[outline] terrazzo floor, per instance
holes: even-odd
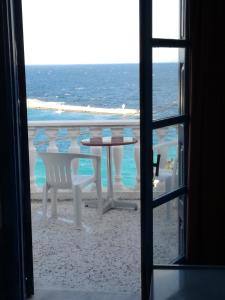
[[[33,256],[34,266],[34,280],[36,289],[48,288],[49,289],[73,289],[79,291],[91,292],[95,291],[99,292],[118,293],[140,293],[141,282],[140,253],[140,208],[136,211],[118,209],[109,211],[103,215],[101,220],[98,216],[95,209],[82,207],[82,218],[83,226],[82,230],[77,230],[72,222],[72,205],[70,201],[60,201],[58,205],[58,219],[49,218],[47,224],[42,223],[41,203],[32,201]],[[156,263],[168,263],[177,253],[177,228],[176,205],[172,205],[168,216],[168,208],[164,205],[156,210],[155,209],[154,218],[155,227],[154,232],[154,259]]]

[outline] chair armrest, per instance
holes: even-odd
[[[78,153],[68,153],[58,152],[60,153],[52,152],[38,152],[38,156],[42,158],[43,160],[46,155],[51,154],[52,157],[55,157],[56,160],[58,158],[56,157],[65,156],[70,160],[77,159],[90,159],[98,161],[99,160],[100,162],[101,158],[101,157],[97,155],[88,154]]]

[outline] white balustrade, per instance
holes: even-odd
[[[106,121],[32,121],[28,123],[29,132],[30,158],[30,173],[32,197],[41,198],[41,189],[37,187],[35,176],[35,167],[37,155],[37,151],[33,143],[33,139],[35,138],[38,129],[44,129],[45,134],[48,138],[48,141],[39,141],[40,145],[44,143],[48,144],[47,149],[48,152],[58,152],[59,150],[57,146],[59,138],[59,130],[63,128],[67,130],[67,135],[64,139],[69,140],[70,144],[68,151],[77,153],[80,152],[80,143],[77,141],[88,136],[92,137],[95,136],[102,137],[104,129],[111,129],[111,136],[122,136],[124,128],[131,128],[135,137],[139,140],[139,120],[108,120]],[[139,198],[140,174],[139,141],[134,148],[134,154],[135,165],[137,169],[137,172],[135,188],[129,188],[124,186],[122,182],[122,176],[121,171],[123,156],[123,146],[112,147],[114,148],[112,152],[115,172],[114,179],[114,188],[115,194],[119,195],[119,197],[126,199],[135,198]],[[102,147],[92,147],[91,152],[96,155],[102,155]],[[74,173],[77,173],[79,168],[79,162],[78,160],[74,162],[73,169]],[[97,166],[93,166],[95,170]]]
[[[125,187],[122,181],[122,175],[123,147],[119,146],[113,147],[112,153],[115,173],[114,174],[114,191],[123,199],[139,198],[140,184],[140,141],[139,120],[118,120],[96,121],[92,121],[33,121],[28,123],[29,133],[29,148],[30,170],[30,179],[32,195],[33,198],[41,198],[41,189],[37,187],[35,175],[35,168],[37,156],[37,152],[38,144],[46,144],[48,152],[58,152],[59,150],[57,146],[59,139],[65,140],[69,141],[69,145],[68,152],[79,153],[80,151],[80,140],[83,138],[96,136],[101,137],[104,129],[111,129],[111,136],[120,136],[124,135],[124,129],[129,127],[132,131],[132,135],[139,141],[134,146],[134,150],[133,154],[134,160],[134,164],[136,168],[136,182],[134,187]],[[157,145],[165,143],[165,138],[167,134],[167,128],[164,128],[155,130],[158,137]],[[45,140],[39,141],[35,139],[38,129],[44,129],[45,134],[48,138],[48,141]],[[164,165],[168,159],[167,157],[168,147],[160,150],[161,158],[160,163]],[[102,147],[92,147],[91,152],[96,155],[102,155]],[[79,166],[79,161],[74,161],[73,170],[75,174],[78,172]],[[59,130],[62,128],[66,129],[67,135],[64,137],[59,137]],[[152,149],[156,149],[157,146]],[[92,166],[96,169],[96,166]],[[35,140],[35,146],[34,143],[34,138]]]

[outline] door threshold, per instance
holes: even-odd
[[[29,299],[34,300],[86,300],[141,300],[141,296],[140,294],[124,293],[116,293],[98,292],[96,291],[90,292],[70,290],[58,290],[38,289],[36,290],[35,291],[35,295],[31,298]]]

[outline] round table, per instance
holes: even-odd
[[[107,200],[104,204],[103,211],[103,213],[107,211],[112,208],[130,208],[137,209],[137,204],[131,203],[127,201],[119,201],[114,199],[113,196],[113,191],[112,170],[112,161],[111,148],[114,146],[120,146],[129,145],[137,143],[137,139],[132,137],[115,136],[113,137],[92,137],[88,139],[82,140],[81,143],[86,146],[92,146],[90,147],[101,146],[106,146],[107,156]],[[91,204],[92,205],[86,204],[86,206],[95,206],[97,205],[96,201]]]

